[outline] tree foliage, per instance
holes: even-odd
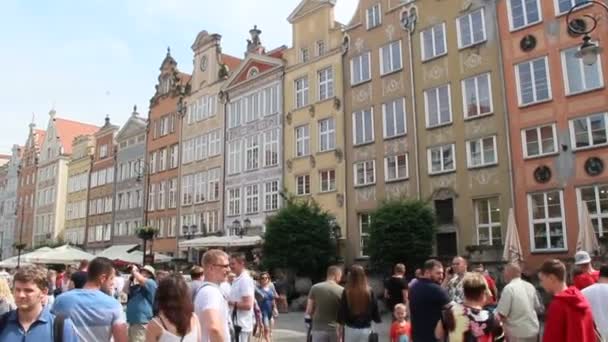
[[[272,270],[280,268],[292,270],[296,275],[309,277],[315,279],[323,275],[327,267],[335,257],[335,244],[332,238],[331,231],[333,216],[324,210],[314,201],[299,201],[290,198],[284,207],[275,215],[267,219],[263,250],[263,264],[267,269]]]
[[[385,202],[372,214],[368,250],[372,264],[381,269],[387,269],[399,262],[406,264],[410,270],[416,265],[422,262],[432,254],[433,243],[436,229],[436,217],[432,208],[425,202],[417,200],[407,200],[399,199]]]

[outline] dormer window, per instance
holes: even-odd
[[[105,143],[104,145],[100,146],[99,154],[99,158],[102,159],[107,157],[108,153],[108,147]]]
[[[303,64],[304,63],[308,62],[310,55],[309,57],[309,52],[308,48],[301,48],[300,53],[300,60]]]
[[[160,94],[166,94],[169,92],[171,85],[171,81],[169,76],[163,76],[165,77],[161,78],[160,85]]]

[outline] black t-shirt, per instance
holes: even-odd
[[[437,323],[441,317],[442,310],[450,301],[447,292],[437,284],[428,279],[421,278],[409,290],[409,300],[411,317],[412,337],[413,342],[432,342],[437,341],[434,333]]]
[[[392,311],[395,305],[399,303],[404,303],[403,290],[408,290],[408,283],[404,277],[400,277],[392,276],[385,281],[385,289],[387,290],[389,297],[387,301],[390,310]]]
[[[84,286],[87,280],[87,272],[83,271],[78,271],[74,273],[73,273],[71,277],[71,280],[74,284],[74,288],[78,289],[82,289]]]

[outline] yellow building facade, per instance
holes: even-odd
[[[289,17],[288,21],[292,24],[292,47],[285,52],[286,70],[284,81],[284,111],[286,115],[284,126],[284,184],[287,191],[297,197],[312,198],[325,210],[335,216],[336,222],[341,228],[341,236],[345,236],[346,228],[346,193],[345,182],[343,88],[342,65],[342,25],[334,20],[334,12],[335,0],[303,0]]]

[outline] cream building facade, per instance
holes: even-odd
[[[92,156],[94,152],[94,147],[95,141],[93,135],[81,135],[74,139],[72,148],[73,152],[68,164],[68,175],[66,205],[64,240],[70,244],[82,246],[84,244],[86,227],[88,194]]]

